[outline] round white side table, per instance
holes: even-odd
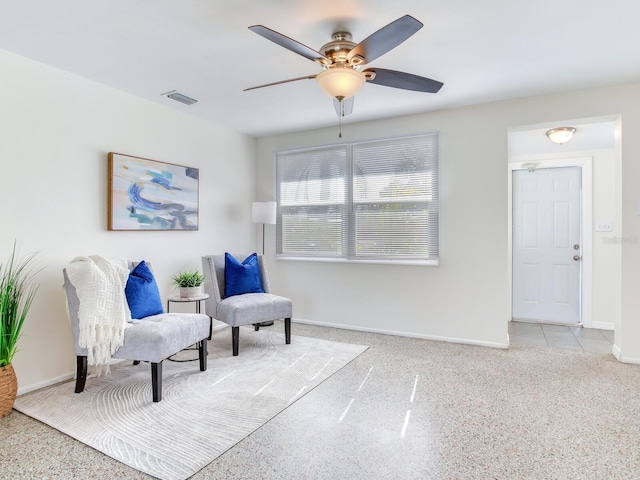
[[[208,299],[210,294],[204,293],[197,296],[191,297],[182,297],[177,294],[167,296],[167,313],[171,312],[170,311],[170,303],[174,302],[179,303],[183,303],[194,302],[196,307],[196,313],[201,313],[201,301]]]
[[[187,303],[191,302],[195,303],[196,309],[197,314],[201,313],[201,302],[209,298],[209,294],[204,293],[198,296],[190,297],[182,297],[178,294],[169,295],[167,298],[167,313],[171,312],[170,311],[170,303],[174,302],[179,303]],[[199,359],[198,357],[190,359],[172,359],[173,355],[167,359],[176,362],[183,362],[194,361]],[[192,347],[184,350],[199,350],[196,348]],[[210,329],[209,340],[211,337],[211,331]]]

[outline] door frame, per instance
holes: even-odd
[[[508,294],[509,321],[512,321],[513,269],[513,170],[526,170],[532,168],[547,168],[580,167],[582,172],[581,199],[581,224],[582,266],[580,286],[580,307],[581,317],[580,324],[586,328],[592,328],[592,274],[593,268],[592,219],[593,214],[592,197],[592,167],[593,161],[592,157],[557,158],[542,159],[538,157],[529,161],[525,159],[508,163]]]

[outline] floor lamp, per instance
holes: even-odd
[[[252,223],[262,223],[262,253],[264,256],[265,250],[265,224],[276,224],[276,202],[271,201],[269,202],[252,202]],[[261,322],[259,326],[270,326],[274,324],[274,321]]]
[[[252,202],[252,223],[262,223],[262,254],[265,254],[265,224],[276,224],[276,202],[271,201],[269,202]]]

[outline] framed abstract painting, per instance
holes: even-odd
[[[109,179],[108,194],[108,230],[140,231],[145,230],[198,230],[199,208],[199,169],[110,152],[108,156]]]

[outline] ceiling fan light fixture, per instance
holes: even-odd
[[[342,97],[344,99],[352,97],[365,83],[366,79],[364,74],[351,68],[343,67],[337,67],[324,70],[315,77],[322,89],[329,97],[334,98]]]
[[[562,144],[570,140],[577,129],[573,127],[558,127],[550,130],[546,132],[547,137],[553,142],[558,144]]]

